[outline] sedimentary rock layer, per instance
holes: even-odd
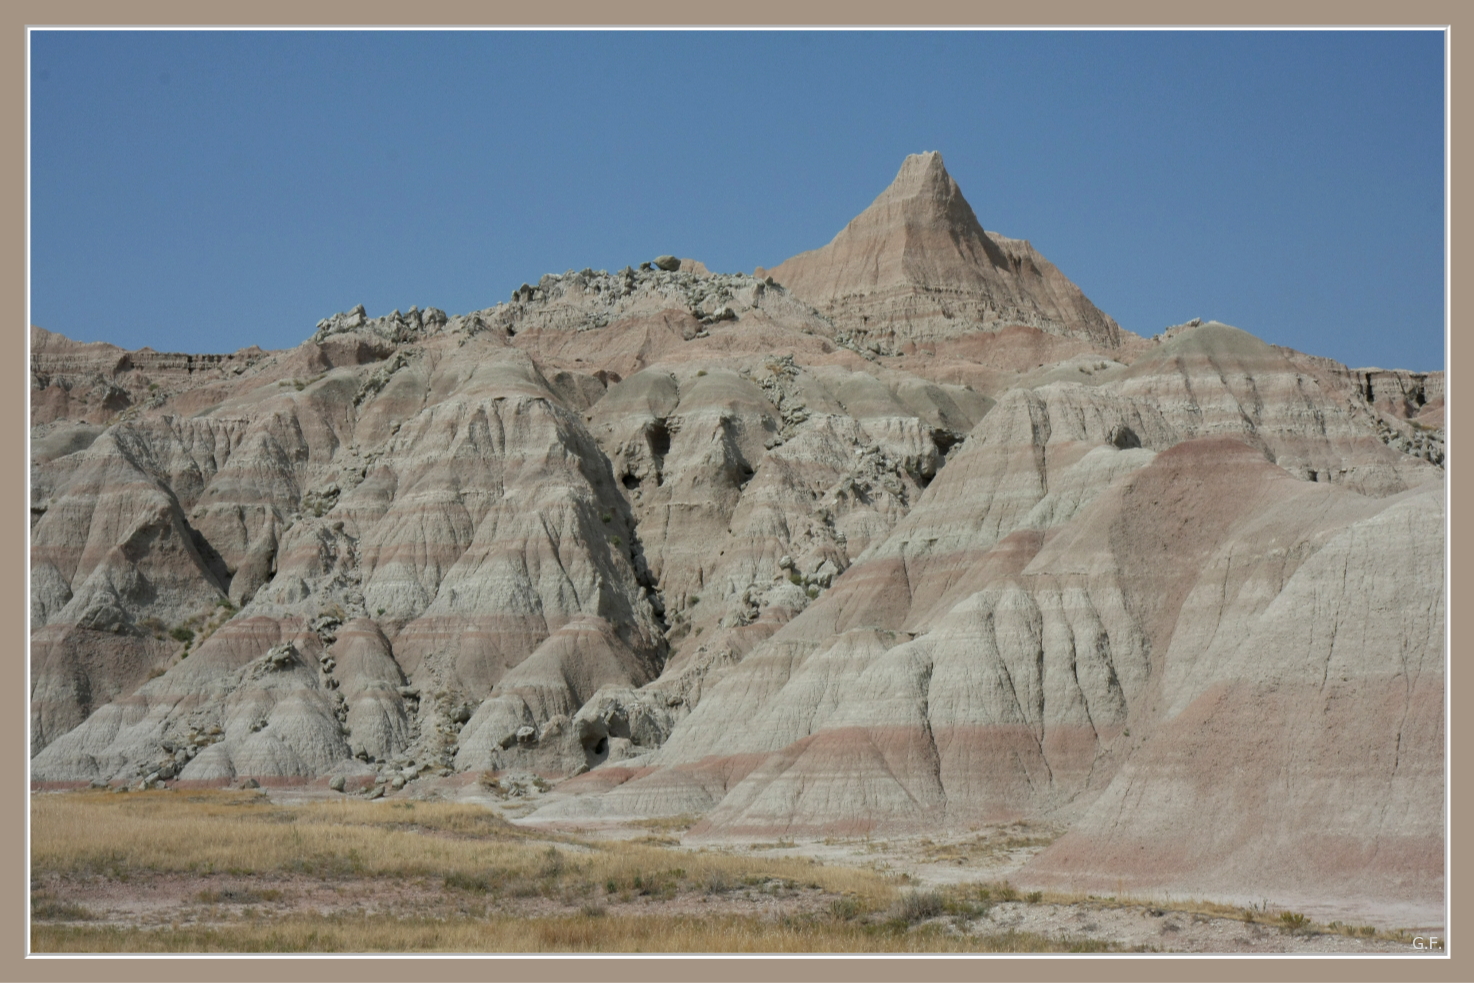
[[[33,332],[31,611],[32,776],[38,781],[123,783],[372,776],[378,789],[432,772],[528,769],[563,783],[535,819],[701,814],[695,838],[899,832],[1036,816],[1070,828],[1024,872],[1036,884],[1226,895],[1327,890],[1425,903],[1441,895],[1444,463],[1442,374],[1356,369],[1270,345],[1235,327],[1191,321],[1146,339],[1121,330],[1027,246],[983,231],[936,155],[922,155],[833,243],[760,276],[713,273],[691,259],[544,275],[493,307],[453,316],[429,307],[372,318],[361,307],[323,319],[298,348],[208,358],[133,351]]]
[[[893,183],[825,247],[791,258],[770,271],[773,278],[828,317],[840,330],[868,339],[923,342],[1014,325],[1034,326],[1051,333],[1080,337],[1107,349],[1120,344],[1120,328],[1028,243],[984,230],[936,151],[907,157]]]

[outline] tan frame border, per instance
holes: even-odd
[[[27,25],[438,26],[506,25],[737,26],[1331,26],[1454,26],[1459,7],[1445,0],[1407,0],[1398,4],[1247,0],[1191,6],[1148,0],[1106,5],[1069,0],[984,5],[953,0],[915,0],[903,5],[857,0],[844,4],[765,0],[721,7],[628,2],[616,6],[580,0],[517,6],[468,0],[426,0],[410,5],[364,0],[352,6],[313,0],[265,0],[209,6],[165,0],[129,3],[19,1],[12,9],[10,87],[4,110],[11,148],[3,158],[9,193],[4,199],[6,275],[18,320],[4,341],[15,388],[2,388],[21,420],[28,419],[27,338],[27,202],[26,195]],[[1258,980],[1474,980],[1474,944],[1452,937],[1448,958],[1388,959],[1101,957],[724,957],[699,959],[680,957],[425,957],[23,958],[28,949],[25,835],[28,795],[16,795],[0,814],[9,835],[0,873],[0,926],[5,944],[0,980],[333,980],[376,981],[431,976],[439,981],[499,979],[704,980],[856,980]],[[10,715],[5,719],[13,751],[2,759],[8,788],[25,788],[29,682],[24,676],[28,606],[25,587],[27,428],[3,429],[4,459],[13,462],[3,489],[0,532],[6,551],[4,609],[14,642]],[[1449,30],[1450,170],[1469,140],[1459,124],[1471,86],[1460,81],[1456,30]],[[1453,838],[1450,821],[1449,929],[1468,908],[1467,853]],[[1453,590],[1474,567],[1474,541],[1450,512],[1449,531],[1464,548],[1453,552],[1449,583],[1449,624],[1459,605]],[[1450,754],[1451,819],[1469,815],[1468,758]],[[1465,648],[1450,627],[1450,710],[1457,692],[1469,690],[1451,664]],[[1471,210],[1450,192],[1449,257],[1463,257],[1454,245],[1455,217]],[[1450,751],[1461,747],[1473,729],[1449,712]],[[1450,430],[1459,434],[1470,416],[1459,399],[1449,398]],[[1450,329],[1448,372],[1457,347]],[[1449,283],[1464,282],[1449,262]],[[1449,295],[1450,325],[1456,310]]]

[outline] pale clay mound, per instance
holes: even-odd
[[[520,768],[563,781],[531,818],[551,823],[697,814],[692,840],[919,833],[1028,818],[1068,828],[1018,874],[1025,885],[1248,898],[1271,895],[1431,910],[1443,905],[1443,374],[1358,369],[1273,346],[1225,324],[1188,322],[1149,340],[1123,331],[1026,244],[984,232],[936,153],[908,158],[894,184],[829,245],[757,276],[712,273],[691,259],[545,276],[484,311],[335,314],[295,350],[192,357],[77,343],[36,327],[32,336],[32,776],[37,782],[323,781],[385,791],[431,774]]]

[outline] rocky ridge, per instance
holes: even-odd
[[[429,774],[514,769],[561,782],[536,819],[702,814],[694,837],[813,836],[938,828],[1039,816],[1071,827],[1027,872],[1040,882],[1228,893],[1327,884],[1419,902],[1442,895],[1443,374],[1357,369],[1270,345],[1227,325],[1192,320],[1146,340],[1119,329],[1052,268],[981,228],[936,155],[921,155],[834,244],[759,275],[718,274],[670,256],[621,270],[551,273],[494,306],[454,317],[431,307],[371,319],[362,307],[324,319],[297,349],[207,357],[125,352],[32,329],[32,777],[39,782],[328,781],[381,796]],[[1266,801],[1266,775],[1287,784]]]

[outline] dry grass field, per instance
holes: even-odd
[[[283,806],[257,791],[84,792],[32,796],[32,949],[39,952],[1086,952],[1162,949],[1153,941],[1126,942],[1099,931],[1104,915],[1082,922],[1077,912],[1112,907],[1102,901],[1019,893],[1003,881],[920,888],[905,873],[884,873],[768,851],[691,850],[677,846],[682,821],[648,823],[650,835],[605,841],[518,827],[478,803],[338,798]],[[1214,906],[1196,906],[1192,924],[1213,920],[1240,927],[1254,916]],[[1252,928],[1267,939],[1332,935],[1309,924],[1276,925]],[[1336,934],[1346,944],[1392,943],[1369,928]]]

